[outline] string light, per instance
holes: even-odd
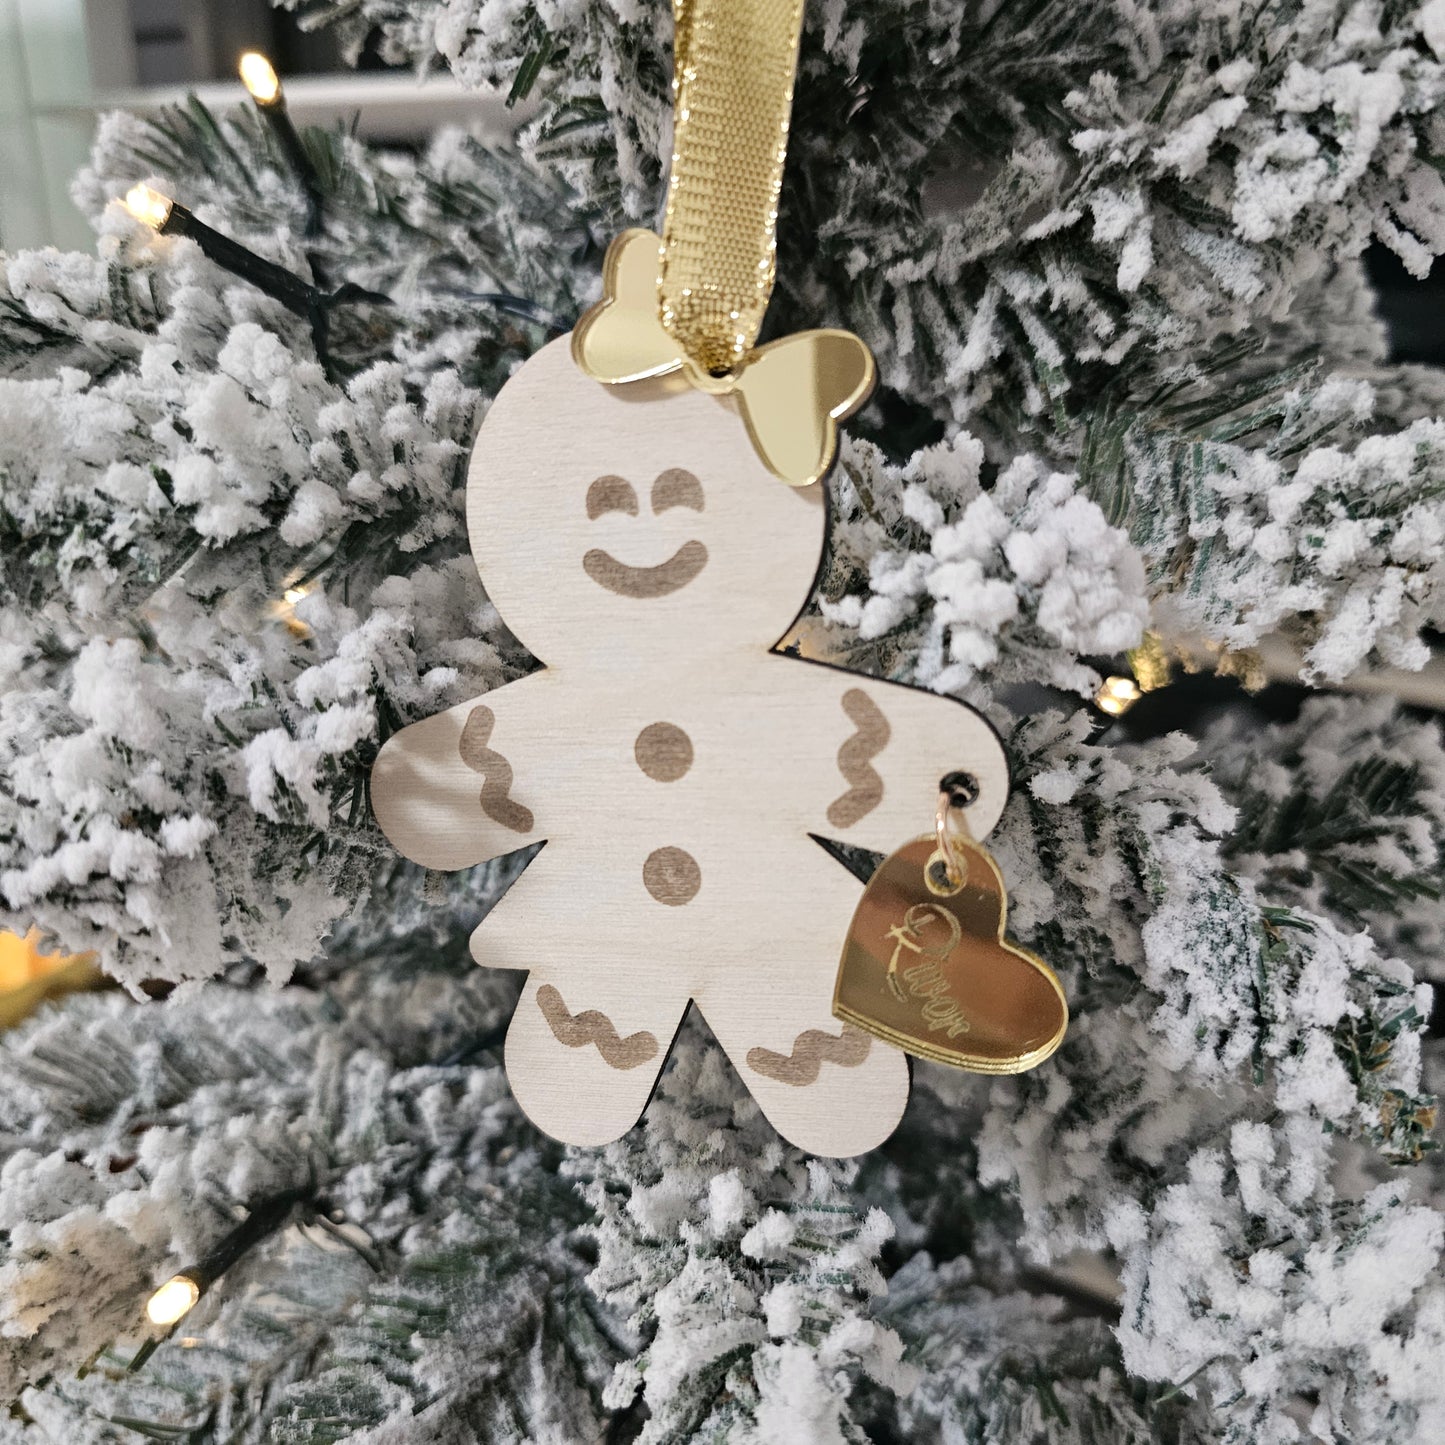
[[[151,1294],[145,1305],[144,1315],[152,1327],[165,1333],[151,1335],[137,1351],[127,1367],[130,1372],[138,1371],[151,1357],[162,1341],[169,1338],[206,1292],[220,1280],[233,1265],[262,1240],[274,1234],[294,1218],[298,1210],[310,1210],[315,1203],[312,1187],[284,1191],[259,1202],[236,1227],[218,1241],[203,1259],[171,1277]],[[189,1348],[201,1343],[194,1337],[187,1337]]]
[[[32,928],[23,936],[0,929],[0,1031],[18,1024],[48,1000],[75,991],[96,987],[102,978],[92,953],[73,955],[47,951],[40,930]]]
[[[135,219],[150,227],[159,233],[165,233],[173,212],[173,201],[145,184],[137,184],[128,191],[123,201],[123,205]]]
[[[340,304],[363,303],[389,305],[391,298],[349,283],[329,293],[303,280],[289,270],[254,253],[236,241],[198,220],[189,209],[147,185],[139,184],[129,189],[121,204],[137,220],[161,234],[190,237],[210,260],[268,295],[309,323],[316,351],[330,376],[333,370],[327,344],[332,309]]]
[[[1171,680],[1173,665],[1169,647],[1158,632],[1146,631],[1139,645],[1127,653],[1127,659],[1132,675],[1112,675],[1105,678],[1096,691],[1093,700],[1095,707],[1109,717],[1119,718],[1133,708],[1143,695],[1168,686]]]
[[[275,68],[263,53],[248,50],[240,57],[238,69],[242,81],[303,188],[307,204],[307,217],[303,234],[314,237],[321,228],[322,202],[317,175],[289,113],[284,92]]]
[[[192,1310],[201,1298],[202,1290],[199,1281],[187,1272],[174,1276],[158,1288],[151,1296],[146,1305],[146,1315],[151,1324],[161,1328],[174,1326]]]
[[[1103,712],[1113,717],[1120,717],[1132,708],[1142,695],[1140,688],[1132,678],[1120,676],[1110,676],[1104,680],[1095,694],[1094,703]]]
[[[311,588],[301,585],[296,585],[285,589],[281,600],[272,604],[273,615],[280,621],[295,638],[303,639],[311,637],[311,629],[296,616],[296,606],[310,594]]]
[[[164,235],[183,235],[193,240],[208,257],[232,273],[254,285],[298,314],[310,318],[325,299],[317,289],[281,266],[267,260],[197,219],[190,210],[147,185],[139,184],[127,191],[123,204],[133,217]]]
[[[258,106],[284,105],[285,101],[278,75],[268,58],[260,52],[252,50],[241,54],[238,66],[240,77],[249,94]]]

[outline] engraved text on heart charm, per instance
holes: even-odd
[[[833,1014],[913,1055],[975,1072],[997,1074],[1024,1072],[1048,1058],[1062,1042],[1068,1023],[1068,1005],[1057,977],[1041,959],[1004,938],[1007,902],[1002,877],[988,852],[970,841],[954,839],[954,853],[968,869],[961,887],[950,886],[932,835],[908,843],[881,863],[866,889],[849,928],[835,988]]]

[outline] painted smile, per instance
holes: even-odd
[[[633,567],[619,561],[601,549],[588,549],[583,559],[584,569],[592,580],[613,593],[630,598],[645,599],[668,595],[687,585],[699,575],[708,560],[707,550],[700,541],[692,540],[682,545],[674,555],[666,561],[653,567]]]

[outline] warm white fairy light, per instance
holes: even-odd
[[[1095,695],[1094,702],[1100,710],[1114,717],[1122,716],[1137,702],[1142,694],[1134,679],[1121,676],[1110,676],[1103,681]]]
[[[151,1324],[162,1327],[173,1326],[192,1310],[201,1297],[201,1290],[196,1280],[187,1275],[178,1274],[159,1287],[152,1295],[146,1304],[146,1314]]]
[[[310,637],[311,629],[295,615],[298,604],[308,597],[312,589],[307,586],[298,584],[285,588],[280,599],[271,604],[272,613],[287,629],[295,637],[301,639]]]
[[[137,184],[128,191],[123,201],[124,206],[134,218],[158,231],[162,230],[171,216],[173,201],[146,184]]]
[[[241,80],[252,98],[257,104],[265,106],[276,103],[281,94],[281,87],[278,75],[268,58],[258,51],[246,51],[240,58],[238,67]]]

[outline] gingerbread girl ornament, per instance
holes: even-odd
[[[581,369],[586,344],[564,338],[545,346],[505,385],[485,420],[471,461],[466,504],[472,550],[489,595],[514,633],[544,664],[537,672],[398,732],[381,750],[371,781],[378,822],[403,855],[431,869],[463,869],[534,843],[546,845],[472,936],[477,962],[529,975],[504,1046],[507,1074],[520,1105],[541,1129],[567,1143],[596,1146],[616,1139],[640,1119],[688,1005],[695,1004],[768,1119],[792,1143],[823,1156],[856,1155],[882,1142],[900,1120],[910,1081],[903,1053],[831,1013],[839,953],[861,885],[814,840],[821,837],[886,852],[930,815],[941,772],[965,766],[979,784],[965,823],[980,841],[996,823],[1007,796],[1007,768],[998,738],[978,713],[959,702],[775,651],[811,592],[826,537],[825,487],[784,485],[756,434],[764,408],[735,393],[712,395],[671,370],[611,387]],[[791,404],[821,407],[828,425],[861,403],[872,369],[843,396],[823,397],[814,376]]]

